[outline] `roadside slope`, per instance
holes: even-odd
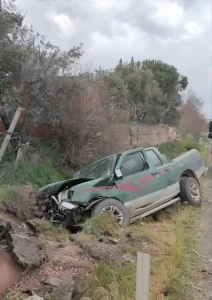
[[[196,295],[195,299],[202,300],[212,300],[212,283],[211,285],[212,279],[212,175],[210,174],[204,179],[202,184],[204,199],[202,210],[201,217],[199,221],[199,227],[198,229],[200,237],[199,240],[199,251],[197,254],[199,262],[199,279],[197,284],[194,288],[194,292]],[[197,224],[198,226],[198,221]]]

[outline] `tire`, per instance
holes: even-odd
[[[120,215],[121,220],[119,221],[117,220],[121,227],[126,227],[130,225],[130,216],[128,210],[125,206],[124,204],[117,200],[113,199],[105,199],[95,205],[92,212],[92,217],[93,217],[100,214],[104,212],[112,212],[113,210],[116,211],[112,214],[115,216],[117,215],[117,216]],[[115,214],[116,212],[116,215]]]
[[[190,205],[198,207],[201,206],[202,200],[202,194],[200,186],[197,180],[191,177],[189,177],[181,180],[180,185],[180,197],[182,202],[188,202]]]

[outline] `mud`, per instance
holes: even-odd
[[[22,274],[22,273],[24,270],[22,267],[15,263],[11,256],[8,253],[0,252],[0,275],[1,273],[0,280],[0,295],[8,288],[16,282],[18,281]]]

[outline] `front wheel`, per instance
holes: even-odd
[[[202,201],[202,194],[200,186],[197,180],[191,177],[189,177],[181,180],[180,185],[180,196],[182,201],[184,202],[188,202],[190,205],[199,207],[201,205]]]
[[[98,203],[97,203],[93,209],[92,213],[92,217],[93,217],[102,213],[108,213],[112,214],[112,215],[122,227],[128,227],[126,226],[130,225],[130,218],[128,210],[125,206],[124,204],[117,200],[113,199],[106,199],[102,201]]]

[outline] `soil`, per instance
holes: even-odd
[[[23,271],[23,268],[15,263],[11,256],[7,253],[6,252],[2,252],[1,254],[0,252],[0,274],[3,274],[3,276],[1,276],[0,283],[0,295],[12,284],[18,280],[20,278]]]
[[[196,253],[201,261],[200,270],[200,279],[198,283],[194,288],[197,300],[212,300],[212,175],[210,174],[205,178],[203,180],[202,187],[204,199],[202,209],[202,214],[200,222],[200,241],[201,249],[200,253]]]
[[[133,257],[126,257],[127,250],[127,246],[134,247],[138,244],[141,249],[152,245],[153,241],[149,240],[141,234],[137,236],[134,232],[123,231],[122,241],[117,241],[114,239],[110,242],[108,238],[103,237],[101,242],[96,240],[89,241],[82,243],[76,240],[71,241],[60,244],[55,241],[45,241],[47,260],[43,265],[31,271],[25,271],[13,261],[9,254],[5,253],[4,245],[0,245],[0,274],[5,274],[4,280],[0,279],[0,295],[7,287],[16,282],[7,293],[11,299],[19,299],[25,295],[30,295],[34,293],[43,296],[43,279],[49,276],[56,278],[64,279],[73,276],[75,281],[81,285],[92,272],[96,262],[100,259],[113,260],[118,261],[122,264],[127,261],[131,261]],[[202,300],[212,300],[212,173],[202,179],[203,203],[197,222],[197,231],[200,236],[199,241],[202,249],[195,254],[201,262],[198,267],[200,272],[199,281],[194,287],[195,299]],[[15,224],[17,228],[22,228],[23,223],[12,216],[0,211],[0,219],[9,220]],[[83,291],[83,285],[79,288]],[[117,246],[122,244],[121,249]]]

